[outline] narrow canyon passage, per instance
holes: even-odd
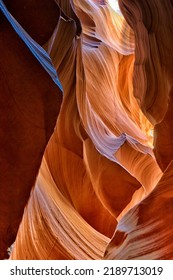
[[[21,150],[16,145],[11,148],[11,166],[6,168],[14,178],[14,189],[23,190],[17,195],[13,194],[9,200],[22,201],[20,216],[17,211],[14,217],[10,212],[14,204],[9,204],[5,211],[9,218],[9,228],[16,227],[12,238],[2,246],[2,257],[10,242],[15,242],[9,258],[13,260],[22,259],[92,260],[173,259],[172,227],[173,193],[172,108],[173,55],[171,50],[173,42],[173,2],[169,0],[162,1],[152,0],[121,0],[117,1],[81,0],[65,0],[44,1],[49,7],[50,21],[45,32],[35,34],[24,25],[25,29],[34,40],[33,45],[41,60],[46,56],[50,64],[43,69],[27,47],[23,45],[12,27],[8,27],[9,33],[5,40],[19,40],[18,44],[25,49],[27,60],[33,60],[33,65],[25,65],[24,82],[28,83],[23,89],[19,83],[21,76],[17,75],[20,90],[28,91],[29,97],[24,98],[18,95],[19,89],[13,88],[17,81],[12,69],[8,79],[4,78],[4,72],[8,74],[8,67],[2,66],[2,78],[4,88],[9,86],[17,106],[12,103],[7,108],[25,113],[24,120],[20,118],[21,126],[26,128],[27,133],[19,128],[21,135],[25,134],[25,138],[20,141]],[[0,134],[0,141],[4,155],[0,157],[3,169],[7,161],[4,146],[8,149],[8,143],[4,144],[4,136],[7,129],[12,140],[18,136],[14,130],[16,123],[13,124],[13,131],[8,122]],[[9,192],[12,187],[7,173],[7,177],[0,175],[0,191],[4,193],[4,185],[8,186]],[[28,160],[27,169],[31,171],[25,177],[26,167],[22,166],[21,155],[26,153],[24,147],[32,158],[25,154]],[[19,14],[14,12],[8,1],[3,1],[13,16],[21,23]],[[4,216],[0,221],[0,232],[4,238]],[[35,135],[38,123],[42,125],[42,134]],[[26,0],[25,9],[29,12],[33,5]],[[6,111],[2,109],[1,120],[8,119]],[[27,101],[35,91],[38,95],[34,100]],[[3,105],[7,103],[2,89],[0,93],[4,99]],[[19,62],[13,61],[14,69]],[[21,196],[25,191],[25,201]],[[49,17],[44,10],[43,16]],[[38,42],[40,49],[36,48]],[[15,166],[18,171],[13,171]]]

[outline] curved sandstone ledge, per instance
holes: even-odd
[[[173,162],[171,162],[155,188],[145,199],[130,210],[118,223],[117,228],[113,237],[106,250],[104,259],[124,260],[143,260],[141,259],[158,260],[173,259],[173,245],[171,241],[173,232],[172,219],[173,188]]]

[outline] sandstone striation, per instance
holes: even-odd
[[[139,0],[119,0],[114,7],[109,5],[109,1],[85,0],[56,0],[57,15],[50,11],[50,16],[55,16],[49,24],[52,31],[50,37],[46,31],[44,40],[38,42],[50,57],[63,90],[63,96],[61,100],[61,91],[51,80],[34,58],[32,64],[32,55],[25,45],[21,45],[22,52],[26,48],[19,71],[21,75],[8,76],[8,65],[2,66],[2,92],[6,92],[3,101],[0,120],[4,127],[0,134],[1,154],[8,150],[11,164],[5,176],[1,176],[0,190],[3,194],[0,199],[4,215],[9,215],[9,226],[13,227],[17,223],[13,238],[0,248],[3,258],[6,247],[16,240],[9,259],[73,259],[77,260],[98,259],[114,260],[131,259],[173,259],[172,235],[173,231],[172,222],[173,196],[172,181],[173,170],[172,131],[172,73],[173,57],[171,49],[173,42],[172,25],[173,1]],[[9,43],[14,36],[15,46],[21,43],[13,29],[10,26],[8,35],[1,33],[1,38]],[[0,232],[5,240],[4,216],[1,215]],[[11,53],[11,66],[14,73],[18,64]],[[17,186],[19,192],[14,192],[8,201],[7,192]],[[1,156],[2,172],[7,161],[7,157]],[[14,216],[10,214],[12,208],[21,213]],[[8,136],[6,132],[9,126],[9,115],[12,122]],[[7,84],[13,98],[9,102]],[[16,114],[6,114],[6,106],[11,110]],[[42,130],[34,128],[36,124],[41,126]],[[32,76],[31,65],[36,75]],[[13,198],[16,202],[9,206]],[[7,198],[8,208],[4,206]],[[7,46],[3,54],[9,51]],[[25,82],[21,88],[21,79]],[[19,199],[22,204],[17,206]],[[26,95],[21,95],[24,89]],[[16,20],[20,19],[16,13]],[[54,86],[57,92],[53,92]],[[5,78],[3,73],[7,73]]]

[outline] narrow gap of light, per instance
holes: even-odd
[[[118,0],[108,0],[108,2],[112,9],[116,11],[117,13],[122,15],[122,14],[119,7]]]
[[[154,130],[152,129],[151,128],[149,132],[151,137],[154,137]]]

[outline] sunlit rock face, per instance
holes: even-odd
[[[144,0],[123,0],[115,1],[81,0],[65,1],[55,0],[62,11],[52,35],[43,46],[50,56],[54,65],[63,88],[63,100],[53,133],[45,150],[41,165],[22,218],[10,259],[166,259],[173,259],[172,234],[173,186],[172,177],[173,173],[172,128],[172,56],[171,48],[173,41],[172,25],[173,4],[169,1]]]

